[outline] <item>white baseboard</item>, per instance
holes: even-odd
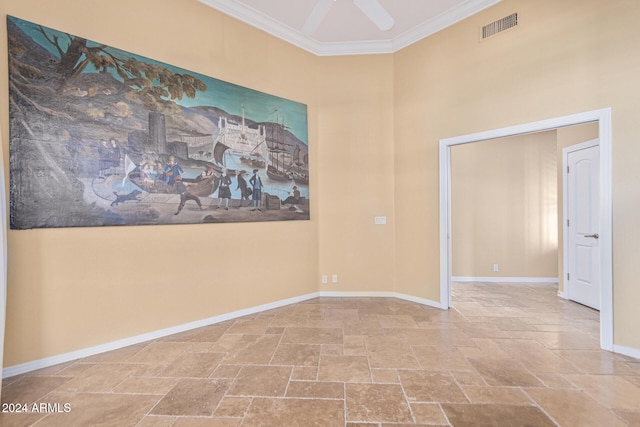
[[[310,294],[290,298],[228,313],[217,316],[172,327],[119,340],[84,349],[45,358],[5,368],[2,371],[2,377],[5,378],[71,361],[136,344],[168,336],[174,334],[214,324],[244,316],[304,301],[319,297],[318,291]]]
[[[559,281],[557,277],[544,278],[534,277],[474,277],[456,276],[452,276],[451,279],[452,282],[483,282],[502,283],[506,282],[523,283],[558,283]]]
[[[613,352],[621,354],[638,359],[640,359],[640,349],[632,348],[614,344],[613,347]]]
[[[558,297],[568,300],[568,295],[564,291],[560,291],[560,289],[557,293]]]
[[[207,326],[248,315],[253,314],[320,297],[390,297],[402,299],[437,308],[443,308],[437,303],[430,300],[394,292],[315,292],[304,295],[244,309],[168,328],[123,339],[95,346],[8,367],[2,370],[2,377],[6,378],[67,362],[91,356],[109,351],[187,331],[201,327]]]
[[[382,291],[378,292],[351,292],[329,291],[321,291],[319,296],[324,297],[361,297],[365,298],[370,297],[379,297],[396,298],[409,301],[428,306],[441,309],[443,308],[440,303],[427,299],[395,292],[386,292]]]

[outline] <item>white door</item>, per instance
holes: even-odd
[[[599,227],[599,148],[596,144],[585,148],[582,143],[575,151],[570,150],[567,154],[567,199],[567,222],[566,226],[568,239],[567,262],[568,269],[567,274],[568,295],[569,299],[599,310],[601,294],[600,287],[600,258]]]

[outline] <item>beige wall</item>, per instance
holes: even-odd
[[[390,106],[393,102],[393,61],[391,56],[376,56],[325,58],[317,70],[321,78],[319,84],[322,88],[318,96],[318,128],[320,176],[319,200],[322,206],[319,218],[319,274],[329,276],[329,284],[320,286],[322,291],[390,291],[393,284],[393,189],[393,126]],[[387,216],[387,225],[374,225],[374,216]],[[332,274],[338,274],[338,284],[331,283]]]
[[[569,146],[595,139],[599,137],[599,133],[598,122],[564,127],[557,129],[557,150],[558,196],[558,245],[559,249],[558,254],[558,264],[559,290],[564,292],[564,282],[565,276],[564,272],[563,233],[564,228],[563,221],[563,214],[564,210],[563,199],[563,179],[562,181],[563,172],[562,149]]]
[[[634,166],[640,150],[634,139],[640,130],[637,113],[640,90],[640,49],[636,22],[640,15],[640,4],[635,0],[508,0],[393,55],[318,58],[193,1],[159,0],[153,2],[60,0],[53,8],[48,0],[0,2],[0,12],[53,27],[230,82],[308,104],[311,184],[311,220],[302,222],[130,227],[13,231],[8,232],[8,299],[4,365],[11,366],[257,305],[318,291],[395,291],[436,301],[439,297],[438,139],[606,107],[613,106],[614,253],[615,343],[640,349],[639,315],[634,307],[640,296],[637,285],[640,229],[636,212],[640,198],[640,169]],[[518,10],[522,21],[519,28],[481,44],[477,40],[479,26]],[[0,113],[5,171],[8,164],[8,107],[6,86],[0,86]],[[6,44],[0,44],[0,81],[7,81]],[[339,274],[339,284],[320,285],[320,274]],[[153,241],[155,248],[142,257],[136,245],[141,241]],[[372,224],[376,214],[389,217],[386,227]],[[257,262],[247,269],[247,257],[260,252]],[[0,40],[6,39],[6,25],[0,25]]]
[[[12,366],[246,308],[319,291],[319,264],[323,274],[339,274],[339,285],[327,284],[325,290],[382,290],[393,282],[393,226],[373,228],[373,215],[393,217],[392,130],[392,57],[386,56],[339,58],[325,61],[193,1],[165,0],[150,2],[62,0],[53,7],[45,0],[0,3],[0,12],[42,24],[227,81],[303,103],[308,105],[311,185],[311,221],[173,226],[119,227],[9,231],[8,307],[4,366]],[[0,111],[4,141],[8,140],[7,86],[0,90]],[[3,58],[0,79],[7,82],[7,65]],[[6,24],[0,25],[0,39],[6,40]],[[0,58],[7,57],[6,44],[0,44]],[[8,143],[2,149],[8,160]],[[153,243],[141,250],[141,242]]]
[[[636,23],[640,16],[640,3],[634,0],[603,1],[599,0],[505,0],[497,5],[395,54],[395,108],[396,258],[396,287],[398,291],[437,300],[439,296],[438,143],[440,139],[608,107],[612,107],[613,135],[613,204],[614,344],[640,349],[640,331],[631,325],[640,324],[640,314],[635,307],[640,299],[640,287],[636,286],[640,270],[640,221],[636,213],[640,204],[640,169],[633,165],[640,156],[640,146],[636,143],[640,128],[637,118],[640,81],[637,77],[640,66],[640,31]],[[478,41],[478,27],[517,11],[519,15],[520,27],[483,42]]]
[[[455,146],[451,148],[451,178],[452,276],[467,277],[494,277],[557,278],[557,206],[556,130]],[[493,264],[498,264],[499,272],[493,272]]]

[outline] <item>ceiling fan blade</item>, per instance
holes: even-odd
[[[392,28],[395,22],[393,18],[384,8],[379,2],[378,0],[353,0],[354,4],[361,9],[364,14],[379,27],[382,31],[386,31]]]
[[[306,35],[310,35],[314,33],[329,11],[335,0],[318,0],[316,5],[307,19],[302,29],[302,33]]]

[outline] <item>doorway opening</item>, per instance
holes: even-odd
[[[440,196],[440,307],[447,309],[451,307],[452,246],[451,239],[451,147],[464,144],[557,129],[562,127],[597,122],[599,136],[599,185],[598,206],[600,214],[599,223],[599,241],[601,253],[600,271],[601,295],[600,322],[600,348],[613,352],[613,300],[612,247],[611,150],[611,108],[597,110],[503,128],[440,140],[439,150]]]

